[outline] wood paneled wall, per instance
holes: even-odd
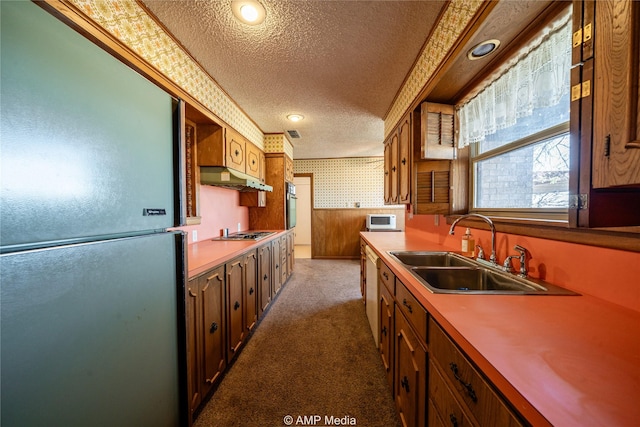
[[[366,230],[366,214],[396,214],[396,224],[397,228],[404,230],[404,209],[386,209],[347,208],[343,209],[312,209],[312,258],[339,258],[356,259],[360,257],[360,239],[359,232]]]

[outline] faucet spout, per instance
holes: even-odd
[[[492,220],[488,217],[484,215],[473,213],[463,215],[455,220],[451,225],[449,232],[450,235],[454,235],[454,228],[461,220],[472,217],[481,219],[486,222],[489,226],[491,231],[491,253],[489,261],[493,264],[497,266],[496,247],[496,231],[495,226]]]

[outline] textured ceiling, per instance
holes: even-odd
[[[384,116],[418,55],[445,1],[405,1],[261,0],[267,13],[265,22],[258,26],[249,26],[239,22],[232,16],[230,0],[161,1],[144,0],[145,5],[260,128],[265,133],[281,133],[293,128],[300,133],[301,139],[292,139],[295,159],[378,156],[383,154]],[[292,113],[304,114],[305,120],[294,124],[285,117]]]

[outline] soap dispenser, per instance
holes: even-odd
[[[466,232],[462,238],[461,247],[461,251],[464,256],[470,257],[474,257],[475,253],[475,240],[470,231],[470,228],[466,228]]]

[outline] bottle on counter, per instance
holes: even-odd
[[[467,228],[465,233],[462,238],[461,249],[462,255],[469,257],[475,257],[475,240],[473,236],[470,231],[470,228]]]

